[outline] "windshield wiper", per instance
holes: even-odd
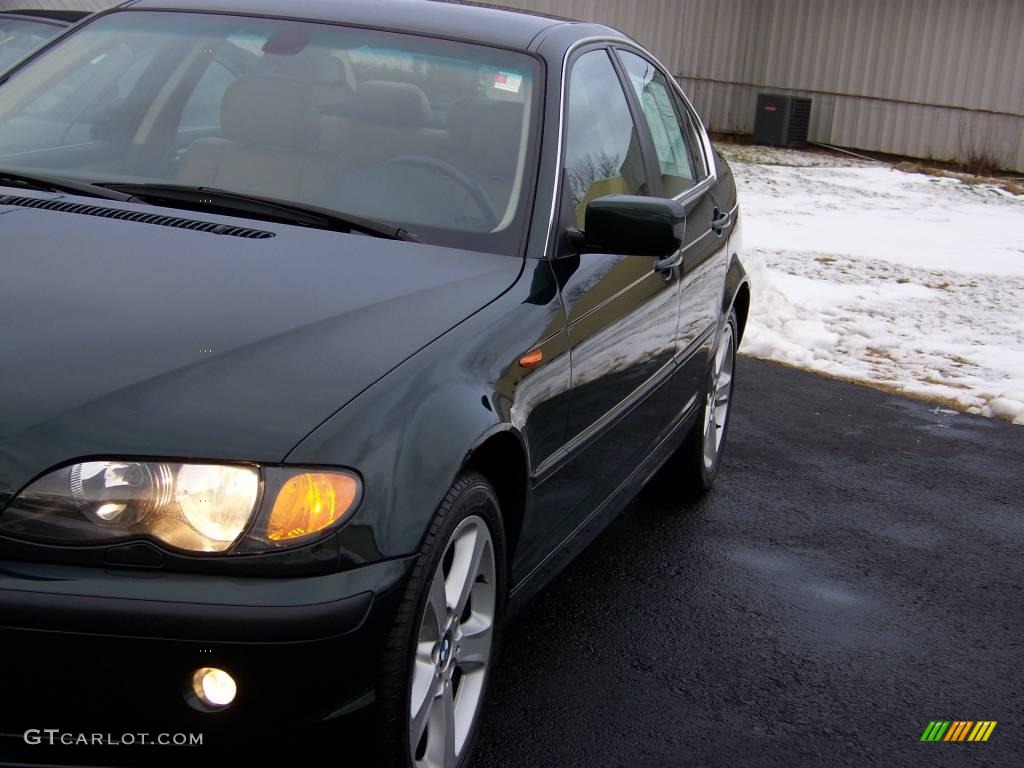
[[[141,202],[130,194],[96,185],[65,178],[19,171],[0,169],[0,185],[8,184],[43,191],[68,193],[123,202]]]
[[[100,182],[100,186],[133,196],[145,202],[189,209],[240,214],[290,224],[344,232],[355,232],[387,239],[418,242],[419,238],[408,230],[383,222],[312,205],[208,187],[153,183],[140,183]]]

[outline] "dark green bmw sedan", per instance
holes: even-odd
[[[0,731],[18,740],[116,733],[201,733],[223,744],[371,715],[378,731],[364,736],[382,766],[453,768],[469,765],[505,616],[545,586],[660,469],[659,485],[682,498],[708,490],[718,473],[728,429],[734,362],[749,308],[733,176],[672,76],[641,46],[613,29],[474,7],[414,0],[138,0],[89,18],[0,77],[0,642],[5,662]]]

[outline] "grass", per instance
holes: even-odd
[[[1006,171],[1000,163],[985,153],[970,152],[965,160],[959,164],[960,170],[965,173],[975,176],[984,177],[993,177]]]
[[[1024,196],[1024,185],[1015,180],[996,175],[997,171],[992,171],[991,166],[980,164],[972,166],[970,161],[960,165],[954,166],[926,161],[904,161],[892,166],[896,169],[904,172],[922,174],[938,178],[952,178],[969,185],[986,185],[995,186],[1013,195]],[[989,173],[979,173],[965,170],[969,167],[988,169]]]
[[[1024,196],[1024,182],[1011,177],[992,156],[984,152],[969,152],[965,161],[958,163],[941,161],[933,159],[916,159],[875,152],[860,151],[866,156],[906,173],[918,173],[938,178],[952,178],[969,185],[991,185],[1015,196]],[[711,133],[716,145],[728,146],[728,158],[753,164],[772,165],[800,165],[804,163],[793,160],[797,155],[787,157],[786,153],[804,153],[804,157],[834,158],[846,164],[857,164],[855,159],[823,147],[811,145],[798,150],[792,150],[755,144],[751,136],[743,135]]]

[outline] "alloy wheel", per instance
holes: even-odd
[[[714,467],[722,445],[729,414],[735,356],[734,334],[731,324],[726,324],[715,357],[708,389],[705,407],[704,424],[703,457],[705,468],[708,472]]]
[[[412,678],[409,712],[409,740],[413,765],[417,768],[455,768],[466,749],[479,712],[493,648],[497,594],[494,546],[488,526],[480,516],[468,516],[453,532],[433,575],[419,625]]]

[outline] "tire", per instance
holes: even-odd
[[[497,653],[498,640],[505,599],[505,547],[502,521],[497,495],[487,479],[475,472],[459,476],[437,510],[415,563],[382,658],[377,693],[381,730],[379,745],[383,765],[393,768],[462,768],[469,766],[476,743],[479,723]],[[457,617],[452,609],[465,600],[466,608]],[[461,577],[472,569],[476,575],[470,580]]]
[[[717,477],[727,440],[735,378],[736,346],[739,338],[737,313],[732,308],[722,332],[699,396],[703,406],[699,417],[682,444],[661,469],[649,489],[659,501],[685,500],[691,501],[701,497],[712,488]]]

